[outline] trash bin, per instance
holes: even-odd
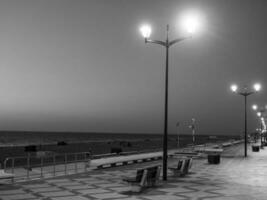
[[[260,149],[259,145],[252,145],[252,151],[255,152],[259,152],[260,150]]]
[[[208,163],[211,164],[219,164],[220,162],[220,154],[208,154]]]

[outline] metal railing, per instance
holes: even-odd
[[[15,174],[14,181],[25,181],[35,179],[46,178],[56,176],[67,175],[77,173],[87,172],[90,166],[90,161],[93,159],[104,158],[109,157],[124,156],[143,153],[154,152],[160,151],[160,149],[150,149],[150,150],[134,151],[115,153],[111,153],[95,155],[92,155],[91,152],[67,153],[63,154],[59,154],[48,152],[37,152],[34,154],[30,153],[26,156],[18,157],[9,157],[4,160],[3,165],[3,169],[7,172]]]
[[[78,153],[52,154],[47,154],[39,155],[37,154],[33,155],[29,153],[28,156],[20,157],[9,157],[4,160],[3,165],[4,170],[11,173],[15,174],[15,179],[20,180],[25,180],[48,177],[60,175],[64,175],[82,172],[86,172],[90,164],[91,156],[92,156],[90,152],[80,152]]]

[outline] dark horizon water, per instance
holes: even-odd
[[[99,133],[87,132],[89,133],[83,132],[45,132],[23,131],[0,131],[0,147],[16,146],[39,145],[49,145],[56,144],[59,142],[63,141],[69,144],[74,143],[81,143],[104,142],[129,141],[135,142],[133,141],[154,140],[162,140],[163,134],[157,133],[158,134],[148,133]],[[236,139],[241,137],[238,135],[197,135],[196,133],[195,137],[200,139],[201,141],[205,138],[209,138],[211,140],[222,140],[231,138]],[[179,134],[180,140],[183,141],[183,139],[190,140],[191,134]],[[178,136],[177,134],[169,134],[168,137],[169,140],[176,140]]]
[[[111,153],[113,149],[119,149],[123,152],[140,151],[145,151],[162,150],[163,140],[163,134],[146,134],[112,133],[87,133],[53,132],[0,132],[0,163],[4,161],[8,157],[28,156],[27,146],[34,145],[36,149],[35,151],[44,151],[58,154],[84,152],[90,152],[95,155]],[[207,135],[195,135],[195,144],[214,143],[225,141],[232,139],[240,139],[240,136],[216,136],[210,137]],[[186,134],[188,135],[179,135],[179,147],[184,147],[189,144],[192,144],[192,135]],[[177,148],[178,144],[177,139],[177,135],[168,134],[168,148],[170,149]],[[63,142],[66,145],[58,145]]]

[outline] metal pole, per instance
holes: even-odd
[[[180,143],[179,139],[180,141],[178,129],[179,125],[179,122],[177,122],[176,126],[177,140],[177,148],[181,147],[180,146],[180,144],[178,143]]]
[[[245,153],[244,151],[245,157],[247,157],[247,95],[244,95],[245,102],[244,107],[245,105],[245,134],[244,138],[245,136],[244,141],[244,149]]]
[[[168,64],[169,44],[168,37],[169,25],[167,25],[167,29],[166,48],[166,63],[165,80],[165,106],[164,128],[163,146],[163,180],[166,181],[167,179],[167,149],[168,135],[167,130],[168,132]]]
[[[262,138],[263,134],[263,125],[261,119],[260,120],[260,126],[261,126],[260,130],[260,134],[261,146],[263,149],[263,136]]]

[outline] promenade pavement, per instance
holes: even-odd
[[[46,179],[11,184],[7,183],[0,183],[0,200],[85,200],[89,199],[96,200],[100,199],[103,200],[164,200],[238,200],[267,200],[267,147],[259,152],[251,152],[251,147],[248,148],[248,157],[244,158],[244,153],[243,144],[239,144],[227,148],[223,153],[220,164],[216,165],[208,164],[207,158],[202,158],[194,159],[192,167],[189,174],[184,177],[174,177],[170,171],[168,171],[168,181],[160,181],[157,187],[149,188],[139,194],[127,195],[123,192],[129,190],[129,186],[121,180],[125,177],[135,176],[136,169],[153,164],[158,164],[162,162],[161,160],[104,169],[94,170],[84,173]],[[170,166],[177,164],[177,158],[169,158],[168,164]]]

